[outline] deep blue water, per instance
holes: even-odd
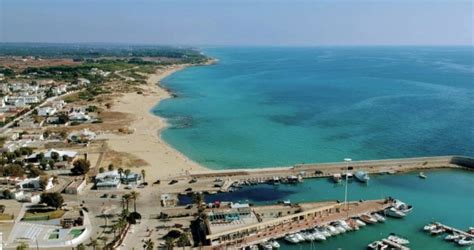
[[[203,165],[216,169],[287,165],[304,162],[318,162],[339,161],[345,157],[350,157],[356,160],[456,154],[474,156],[474,56],[473,47],[364,47],[328,48],[216,48],[204,49],[205,53],[219,59],[218,65],[188,68],[165,79],[163,84],[177,93],[179,97],[166,100],[152,110],[156,114],[168,118],[172,126],[161,134],[166,141],[192,159]]]

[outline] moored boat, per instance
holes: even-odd
[[[326,229],[322,227],[314,229],[316,230],[322,234],[322,235],[326,237],[326,238],[331,237],[331,233]]]
[[[366,223],[359,219],[355,219],[356,224],[360,227],[366,226]]]
[[[367,183],[370,179],[370,178],[366,172],[362,171],[356,171],[354,175],[358,181],[359,180],[360,182]]]
[[[335,183],[340,183],[342,179],[342,178],[341,174],[337,173],[335,174],[334,174],[332,178]]]
[[[286,236],[285,235],[284,239],[289,242],[295,244],[300,242],[300,241],[296,236],[295,234],[290,234]]]
[[[385,215],[396,218],[402,218],[406,216],[406,214],[399,210],[393,207],[392,207],[390,208],[389,208],[385,210],[384,211]]]
[[[314,240],[318,241],[322,241],[326,240],[326,236],[323,235],[319,230],[315,229],[312,232]]]
[[[269,242],[264,242],[260,244],[261,248],[265,250],[272,250],[273,248],[272,244]]]
[[[377,220],[373,217],[367,214],[361,214],[359,218],[363,221],[368,224],[372,224],[377,223]]]
[[[467,246],[474,245],[474,237],[462,237],[457,243],[458,245],[463,246]]]
[[[385,222],[386,220],[383,216],[377,213],[373,213],[372,215],[371,213],[372,217],[373,217],[379,222]]]
[[[280,248],[280,243],[279,245],[278,241],[274,240],[270,240],[269,242],[272,246],[275,250],[276,249]]]
[[[443,228],[441,227],[437,227],[431,230],[430,229],[430,233],[433,235],[437,235],[445,232],[447,231]]]
[[[425,225],[423,228],[424,231],[430,231],[436,228],[438,226],[434,224],[427,224],[429,225]]]
[[[422,172],[420,172],[418,176],[420,177],[418,178],[425,179],[428,177]]]
[[[405,203],[399,200],[395,200],[394,205],[394,207],[405,214],[407,214],[411,212],[413,208],[412,206]]]
[[[410,243],[409,240],[403,238],[393,234],[389,236],[388,237],[387,239],[391,241],[401,245],[405,245]]]
[[[381,241],[375,241],[371,243],[367,246],[368,249],[375,250],[383,250],[388,249],[388,245],[384,243]]]
[[[455,241],[460,239],[463,237],[459,234],[456,233],[452,234],[448,234],[444,239],[447,241]]]
[[[305,239],[300,233],[296,233],[294,234],[297,239],[301,242],[301,241],[305,241]]]
[[[338,235],[340,232],[334,227],[330,225],[329,225],[325,228],[327,228],[330,234],[334,236],[334,235]]]

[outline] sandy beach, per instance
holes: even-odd
[[[134,117],[132,122],[128,128],[134,132],[130,134],[103,134],[101,137],[108,140],[109,149],[119,152],[128,152],[141,159],[145,160],[150,165],[142,168],[146,170],[146,179],[151,181],[156,179],[179,175],[185,175],[187,171],[195,173],[208,169],[192,161],[163,141],[159,134],[167,125],[166,120],[160,117],[154,115],[150,112],[151,108],[161,101],[171,97],[170,93],[159,86],[158,82],[162,79],[177,71],[182,70],[187,65],[174,65],[164,69],[160,69],[154,74],[150,75],[147,81],[147,85],[143,87],[143,94],[131,93],[127,93],[116,99],[111,109],[114,111],[130,114]],[[139,171],[134,169],[133,171]]]

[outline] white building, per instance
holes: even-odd
[[[38,113],[39,116],[49,116],[54,115],[57,111],[57,109],[52,107],[41,107],[43,108],[39,108],[37,113]]]
[[[80,112],[73,112],[68,115],[70,121],[87,121],[91,119],[92,118],[88,115],[84,113]]]
[[[70,159],[72,160],[77,156],[77,152],[73,151],[65,151],[59,150],[51,149],[44,153],[44,159],[49,160],[51,161],[53,152],[58,154],[60,158],[62,158],[66,156]],[[27,157],[26,160],[33,161],[37,159],[37,157],[40,153],[38,152],[36,153],[34,153]]]
[[[15,186],[17,190],[37,190],[41,189],[40,178],[42,177],[38,176],[34,178],[29,178],[19,182]],[[47,181],[46,185],[43,190],[48,190],[54,187],[53,180],[52,176],[47,179]]]
[[[109,171],[97,174],[95,178],[95,185],[97,189],[115,189],[119,187],[120,185],[120,176],[117,170],[112,170],[114,171]]]

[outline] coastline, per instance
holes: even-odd
[[[166,119],[152,113],[151,109],[163,100],[173,97],[172,93],[167,89],[160,85],[160,81],[170,75],[176,72],[192,66],[200,66],[202,65],[186,65],[174,65],[159,69],[153,74],[149,75],[146,85],[142,87],[142,95],[135,92],[130,93],[126,93],[115,99],[111,110],[113,111],[125,113],[133,117],[133,122],[127,127],[134,133],[126,134],[115,134],[109,133],[101,135],[101,138],[107,139],[109,148],[112,150],[119,152],[129,153],[147,162],[147,166],[139,168],[146,170],[146,179],[153,180],[164,178],[169,178],[174,176],[185,175],[190,172],[195,173],[211,170],[193,161],[164,141],[161,137],[161,132],[169,126]],[[207,65],[216,62],[213,60],[203,65]]]

